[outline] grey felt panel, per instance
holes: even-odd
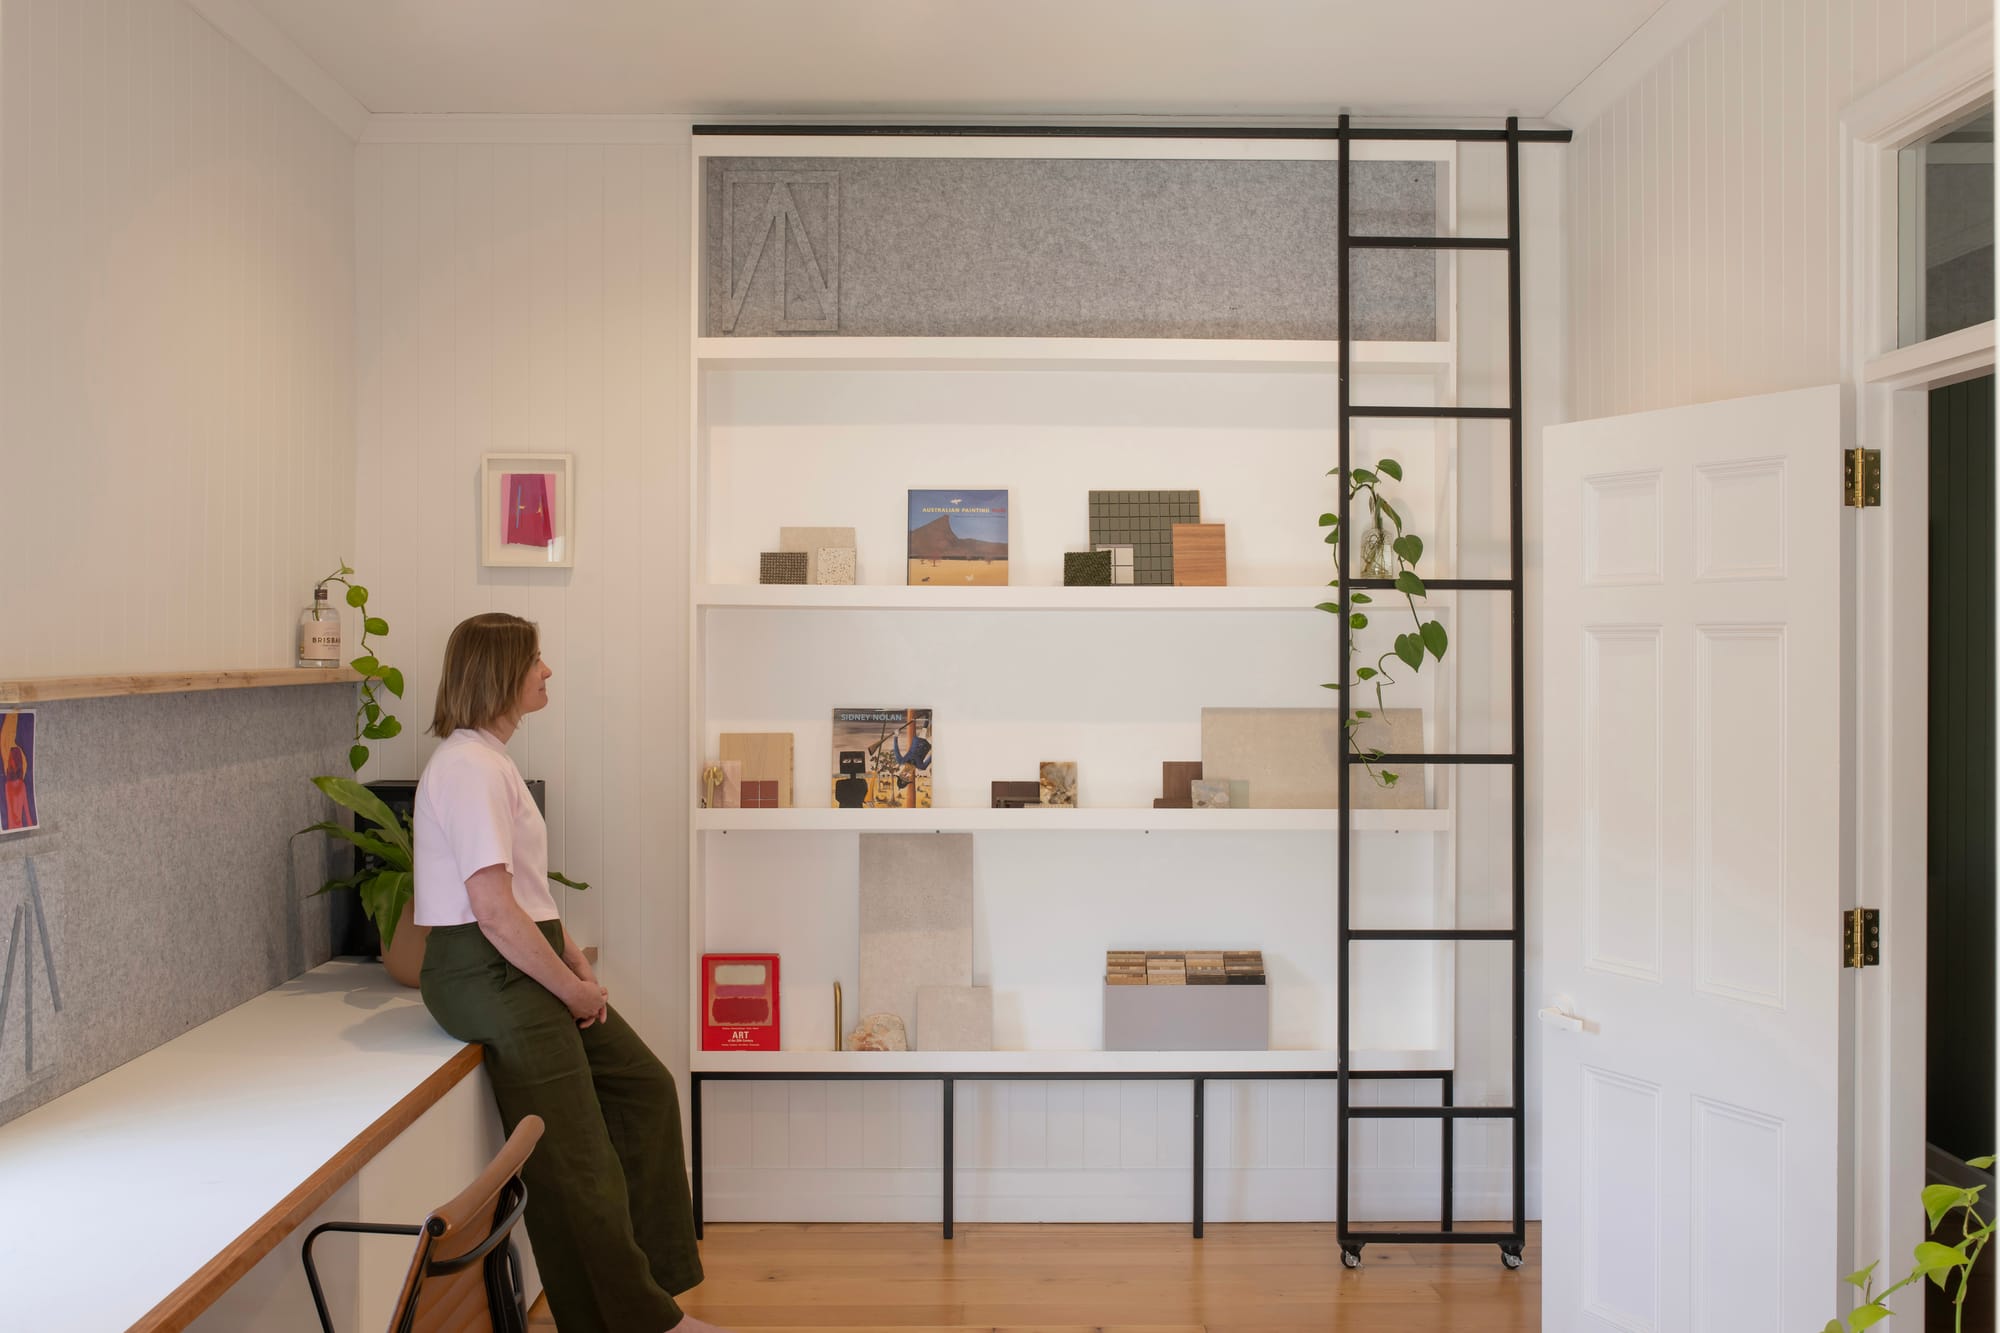
[[[1331,339],[1337,336],[1337,164],[1319,161],[807,158],[710,159],[706,173],[705,330],[712,335],[1040,336]],[[1428,251],[1355,252],[1354,338],[1433,341],[1438,336],[1437,255]],[[1352,225],[1357,234],[1427,234],[1436,229],[1437,174],[1432,162],[1356,162]]]
[[[923,1049],[917,1006],[918,989],[924,986],[969,986],[972,979],[973,840],[971,834],[862,834],[859,839],[859,1020],[877,1012],[894,1013],[904,1021],[912,1049]]]
[[[330,684],[60,702],[37,705],[37,791],[42,829],[0,841],[0,980],[16,907],[26,902],[30,860],[47,922],[61,1011],[37,945],[31,978],[19,962],[0,1031],[0,1123],[10,1120],[326,960],[330,956],[328,900],[306,898],[329,873],[324,837],[289,839],[294,831],[334,813],[309,777],[344,772],[356,687]],[[28,1068],[25,994],[33,996],[34,1067]]]

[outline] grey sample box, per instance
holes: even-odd
[[[1104,986],[1104,1050],[1109,1051],[1152,1051],[1269,1050],[1269,987],[1264,985],[1227,986],[1108,985]]]

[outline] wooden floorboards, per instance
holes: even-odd
[[[1531,1226],[1525,1267],[1507,1271],[1493,1246],[1369,1247],[1362,1270],[1343,1269],[1331,1224],[1212,1225],[1198,1242],[1182,1227],[1115,1225],[960,1225],[956,1241],[944,1242],[935,1226],[862,1224],[712,1224],[701,1248],[707,1281],[681,1299],[685,1310],[742,1333],[1255,1333],[1283,1330],[1351,1330],[1357,1333],[1527,1333],[1540,1327],[1539,1229]]]

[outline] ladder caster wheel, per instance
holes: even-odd
[[[1362,1246],[1358,1244],[1349,1245],[1344,1244],[1341,1250],[1342,1264],[1349,1269],[1358,1269],[1363,1265],[1361,1256]]]
[[[1510,1270],[1518,1270],[1523,1266],[1524,1260],[1521,1246],[1503,1245],[1500,1247],[1503,1266]]]

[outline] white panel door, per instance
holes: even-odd
[[[1547,1329],[1759,1333],[1819,1328],[1834,1312],[1841,1255],[1843,1105],[1838,913],[1842,902],[1842,531],[1837,458],[1844,439],[1840,388],[1833,386],[1566,425],[1545,432],[1544,807],[1544,1325]]]

